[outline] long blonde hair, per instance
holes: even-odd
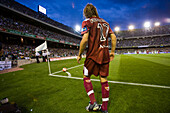
[[[99,17],[96,7],[90,3],[88,3],[85,7],[83,13],[83,15],[87,18],[89,18],[93,16]]]

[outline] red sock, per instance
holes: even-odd
[[[101,83],[102,89],[102,110],[105,110],[103,111],[107,110],[107,107],[109,99],[109,88],[108,81]]]
[[[96,100],[94,94],[93,88],[90,78],[86,78],[88,77],[84,78],[84,86],[86,90],[88,96],[89,96],[91,103],[91,104],[95,104],[93,103],[97,101]]]

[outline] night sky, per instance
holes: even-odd
[[[114,29],[115,26],[119,26],[121,30],[127,30],[129,25],[132,24],[137,28],[143,28],[143,25],[145,21],[150,21],[153,27],[154,22],[158,21],[163,25],[170,24],[170,0],[15,0],[18,2],[36,11],[38,11],[38,5],[41,5],[47,9],[47,16],[61,23],[71,27],[75,29],[75,25],[81,25],[82,21],[86,18],[83,17],[83,10],[86,4],[88,3],[92,3],[97,9],[100,17],[104,19],[108,22],[109,22],[112,29]]]

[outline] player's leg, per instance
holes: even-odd
[[[86,90],[88,97],[89,95],[90,100],[89,104],[86,108],[87,111],[94,111],[98,110],[99,107],[97,103],[96,104],[96,100],[94,94],[93,86],[90,79],[90,76],[86,76],[84,75],[83,79],[84,77],[84,86]]]
[[[95,104],[93,103],[96,102],[96,100],[94,94],[93,86],[90,79],[90,76],[86,76],[84,75],[83,79],[84,77],[84,86],[88,96],[89,96],[91,103],[91,104]]]
[[[86,108],[87,111],[91,111],[98,110],[99,107],[97,103],[96,104],[96,100],[94,94],[93,86],[90,79],[91,74],[95,74],[93,72],[94,68],[96,71],[97,69],[95,69],[95,64],[94,61],[90,60],[92,59],[87,59],[85,62],[84,70],[83,71],[84,75],[83,78],[84,82],[84,86],[88,96],[89,96],[90,100],[90,102],[88,106]]]
[[[107,77],[109,74],[109,64],[104,64],[100,66],[100,79],[101,83],[102,97],[102,102],[101,111],[104,113],[108,113],[108,112],[107,109],[108,111],[107,107],[109,99],[109,86],[108,82]]]
[[[107,107],[109,99],[109,85],[107,79],[107,77],[104,77],[100,76],[101,83],[102,97],[102,106],[101,107],[102,111],[106,111],[107,113]]]

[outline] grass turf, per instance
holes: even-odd
[[[85,106],[87,106],[89,99],[85,91],[82,80],[76,80],[67,78],[63,78],[53,77],[48,76],[48,68],[47,63],[42,63],[38,64],[31,64],[23,66],[24,70],[0,75],[0,98],[8,97],[10,101],[15,101],[22,109],[24,113],[31,113],[29,112],[38,113],[87,113],[85,110]],[[110,64],[110,68],[108,80],[138,83],[148,84],[163,85],[170,86],[170,54],[159,54],[157,55],[116,55],[114,60]],[[149,87],[139,86],[135,86],[119,84],[115,84],[109,83],[110,87],[110,99],[108,107],[108,111],[111,113],[166,113],[170,112],[170,89],[155,88]],[[51,68],[52,72],[60,71],[64,67],[68,68],[74,66],[79,65],[74,58],[73,60],[67,60],[51,62]],[[97,98],[98,103],[101,103],[101,86],[99,82],[92,82],[93,84],[96,100]],[[72,76],[77,77],[82,77],[83,65],[74,69],[68,70]],[[62,72],[61,71],[60,75],[66,76],[66,73]],[[84,60],[83,58],[80,64],[83,64]],[[99,79],[93,76],[92,76],[92,78]]]

